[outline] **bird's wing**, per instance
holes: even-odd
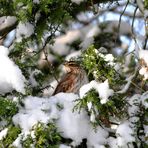
[[[65,75],[61,80],[57,86],[53,94],[54,95],[60,92],[70,92],[72,90],[74,83],[76,75],[74,75],[70,73],[69,73]]]

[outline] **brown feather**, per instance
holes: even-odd
[[[76,76],[76,74],[74,74],[71,72],[70,72],[66,74],[61,80],[58,85],[53,94],[54,95],[60,92],[68,92],[66,91],[71,90],[75,82],[74,83]]]
[[[57,86],[53,94],[54,95],[61,92],[72,93],[78,93],[79,90],[81,86],[88,82],[87,77],[84,70],[77,64],[76,64],[73,62],[66,62],[64,65],[67,69],[68,74],[67,72],[65,75],[61,80]]]

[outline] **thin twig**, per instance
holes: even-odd
[[[53,68],[51,64],[48,60],[48,54],[46,49],[44,47],[43,52],[45,56],[45,60],[47,61],[48,67],[51,71],[51,73],[57,82],[59,83],[59,82],[56,76],[53,71]]]
[[[148,32],[147,31],[148,25],[148,21],[147,23],[148,19],[146,17],[145,22],[145,27],[146,37],[144,42],[143,49],[146,49],[148,37]]]
[[[144,42],[143,49],[146,49],[147,45],[147,43],[148,39],[147,34]]]
[[[119,35],[120,27],[122,17],[129,3],[129,0],[128,0],[123,11],[120,16],[118,26],[118,33],[117,31],[118,35],[117,36]],[[115,43],[117,41],[117,37],[116,40]]]
[[[146,91],[141,88],[136,84],[132,81],[131,80],[131,84],[132,84],[137,88],[141,90],[143,92],[144,92]]]
[[[134,23],[136,14],[138,7],[136,7],[134,11],[132,22],[131,29],[133,36],[134,34]]]

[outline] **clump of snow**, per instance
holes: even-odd
[[[34,31],[34,26],[30,23],[28,22],[24,23],[20,22],[18,25],[17,29],[16,30],[16,37],[18,42],[20,42],[24,36],[26,38],[32,35]]]
[[[33,0],[33,3],[39,4],[40,2],[40,0]]]
[[[64,144],[60,144],[59,148],[71,148],[71,147]]]
[[[107,63],[108,61],[108,65],[114,66],[115,65],[114,60],[114,56],[111,54],[105,54],[105,55],[101,53],[100,53],[96,50],[97,51],[99,56],[103,58]]]
[[[25,80],[24,76],[23,76],[21,71],[17,65],[15,65],[15,63],[10,59],[9,59],[8,55],[9,51],[8,48],[4,47],[5,46],[0,46],[0,71],[1,69],[0,76],[0,94],[4,94],[5,93],[10,92],[15,89],[17,91],[23,93],[25,93],[25,88],[24,90],[25,84]]]
[[[104,104],[107,102],[109,97],[113,95],[114,91],[113,90],[109,88],[109,85],[108,80],[107,80],[102,83],[97,82],[97,81],[94,80],[89,83],[84,85],[80,88],[80,93],[79,91],[80,97],[81,98],[83,98],[87,93],[89,91],[92,89],[94,89],[98,92],[99,96],[100,100],[101,98],[101,103]]]
[[[65,35],[62,35],[56,38],[54,43],[53,46],[51,44],[51,49],[55,52],[61,55],[67,55],[68,52],[69,54],[71,47],[69,45],[75,41],[79,39],[82,41],[80,45],[81,48],[84,49],[85,49],[94,42],[94,36],[98,34],[100,31],[99,27],[97,25],[91,24],[90,25],[86,25],[85,27],[79,29],[71,30],[67,31]]]
[[[140,97],[142,98],[140,98],[143,105],[147,110],[148,106],[148,92],[146,92]]]
[[[72,145],[75,146],[79,145],[82,141],[83,138],[86,138],[88,142],[88,147],[94,147],[100,145],[104,145],[106,142],[105,138],[106,139],[108,135],[108,132],[104,129],[102,127],[98,126],[95,132],[90,123],[89,118],[87,112],[83,109],[80,113],[77,111],[72,111],[74,107],[76,104],[75,100],[78,99],[78,95],[71,93],[60,93],[56,95],[49,98],[42,98],[34,97],[30,96],[24,99],[24,107],[20,108],[19,113],[18,113],[13,117],[13,121],[15,125],[19,125],[22,130],[22,134],[24,133],[25,135],[30,132],[32,128],[37,122],[41,122],[46,124],[56,119],[56,125],[58,129],[58,130],[64,138],[70,138],[73,140]],[[17,141],[14,142],[16,146],[18,142],[19,143],[21,135],[15,140]],[[58,108],[60,104],[61,108]],[[63,146],[65,145],[61,145],[61,147]]]
[[[88,26],[84,27],[80,30],[81,34],[80,38],[81,38],[82,41],[80,45],[81,48],[84,49],[88,48],[90,44],[91,45],[94,41],[94,36],[95,36],[100,33],[100,30],[97,24],[93,25],[95,24],[89,24],[91,25],[86,25]]]
[[[58,84],[57,80],[55,80],[51,82],[48,82],[48,86],[50,87],[45,88],[43,91],[43,95],[44,97],[48,97],[52,95],[53,94],[55,89]],[[49,86],[49,84],[50,84],[50,85]]]
[[[140,97],[140,95],[138,94],[136,94],[130,98],[127,99],[129,100],[127,100],[129,104],[128,110],[128,114],[131,116],[135,116],[139,111]]]
[[[83,110],[79,113],[77,111],[73,112],[72,111],[75,103],[73,101],[76,99],[74,98],[67,97],[64,95],[59,94],[61,99],[63,102],[63,103],[61,102],[63,105],[65,109],[60,112],[60,117],[58,121],[57,120],[57,125],[59,130],[62,134],[62,136],[66,138],[70,138],[73,139],[74,142],[73,143],[74,146],[79,145],[82,141],[82,139],[86,138],[88,134],[88,130],[90,125],[89,124],[89,119],[87,115],[87,112]],[[82,132],[79,132],[80,131]]]
[[[85,49],[87,49],[89,46],[90,45],[94,43],[94,38],[92,37],[88,37],[90,38],[84,38],[80,45],[80,48]]]
[[[68,31],[65,35],[60,36],[56,38],[54,43],[52,47],[51,45],[51,49],[55,52],[61,55],[66,55],[69,51],[70,47],[67,45],[69,44],[78,39],[79,39],[80,35],[80,31],[78,30],[72,30]]]
[[[119,148],[117,144],[117,139],[113,137],[109,137],[108,140],[108,144],[110,147],[111,148]]]
[[[65,60],[68,61],[72,59],[75,59],[81,56],[82,52],[80,50],[78,51],[73,52],[65,57]]]
[[[136,73],[134,73],[134,74],[130,76],[127,78],[126,79],[127,82],[121,90],[116,93],[123,94],[121,93],[126,93],[126,92],[129,88],[133,78],[134,78]]]
[[[1,140],[6,137],[8,130],[8,128],[3,129],[0,133],[0,140]]]
[[[28,96],[30,97],[25,98],[24,100],[24,104],[25,108],[20,109],[19,113],[18,113],[13,117],[13,121],[15,125],[19,125],[22,129],[24,133],[30,132],[28,131],[32,129],[32,125],[33,126],[39,122],[46,123],[48,123],[48,121],[50,118],[49,113],[45,113],[42,109],[47,110],[49,110],[51,105],[49,104],[49,100],[47,99],[35,97]]]
[[[96,115],[94,111],[91,111],[90,117],[90,121],[93,123],[97,122],[96,121]]]
[[[12,144],[12,146],[14,146],[18,148],[22,148],[21,144],[21,140],[23,136],[22,132],[21,134],[18,135],[17,139],[15,139],[15,140]]]
[[[87,22],[89,18],[88,14],[84,12],[81,12],[77,15],[77,19],[80,21]]]
[[[128,22],[124,21],[122,21],[120,25],[120,27],[119,34],[122,35],[126,35],[131,33],[130,24]],[[103,31],[106,32],[115,32],[113,31],[118,30],[119,21],[117,20],[113,21],[108,21],[106,22],[107,26],[105,30]]]
[[[139,70],[139,74],[143,76],[144,76],[144,80],[147,80],[148,78],[148,51],[147,50],[139,49],[139,58],[141,62],[141,69]]]
[[[100,147],[104,148],[103,147],[105,148],[105,146],[104,146],[107,142],[108,132],[103,129],[103,128],[99,126],[95,129],[97,130],[95,132],[94,129],[90,128],[90,132],[89,132],[87,140],[88,140],[87,143],[88,148],[89,147],[94,146],[96,148],[102,148]]]
[[[92,107],[92,102],[89,102],[87,103],[88,111],[90,111]]]
[[[83,1],[85,0],[70,0],[73,2],[77,4],[79,4]]]
[[[0,30],[1,30],[7,27],[11,26],[15,24],[17,20],[16,17],[12,16],[2,16],[4,17],[0,17]]]
[[[135,141],[135,137],[133,136],[134,132],[130,125],[130,122],[126,121],[124,122],[118,126],[116,133],[117,137],[117,142],[118,146],[123,147],[125,146],[125,148],[127,144]]]
[[[35,79],[35,75],[39,74],[40,72],[41,74],[41,71],[36,69],[32,72],[30,69],[30,72],[29,81],[32,87],[37,87],[38,85],[38,83]]]
[[[147,80],[148,78],[148,71],[147,67],[143,67],[139,70],[139,74],[144,76],[144,80]]]

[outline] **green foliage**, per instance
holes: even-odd
[[[89,75],[93,75],[94,78],[97,79],[101,82],[105,81],[107,78],[109,81],[109,82],[112,87],[115,86],[116,88],[116,84],[121,84],[123,83],[124,77],[122,76],[120,76],[120,74],[116,72],[113,66],[109,64],[109,62],[104,59],[101,55],[103,55],[96,49],[95,49],[93,45],[91,46],[84,52],[83,51],[82,58],[82,64],[86,70],[87,70]]]
[[[12,116],[16,114],[18,112],[18,108],[15,102],[12,101],[12,100],[1,97],[0,98],[0,121],[5,120],[9,122],[11,121]]]
[[[21,129],[19,127],[11,126],[8,128],[8,131],[6,137],[1,140],[0,142],[1,146],[2,144],[4,148],[5,147],[6,148],[6,147],[9,148],[13,148],[13,146],[11,146],[11,145],[21,132]]]
[[[148,0],[144,0],[144,5],[147,10],[148,8]]]
[[[31,146],[32,143],[33,145],[33,140],[31,136],[32,135],[27,135],[27,138],[24,140],[22,140],[22,144],[23,148],[30,148]]]
[[[122,84],[124,84],[124,77],[119,74],[114,68],[114,64],[110,64],[108,60],[107,62],[105,59],[105,54],[103,54],[99,51],[92,45],[87,50],[82,53],[82,64],[84,68],[85,68],[89,76],[90,81],[94,79],[95,79],[100,82],[104,82],[107,78],[108,80],[111,88],[112,88],[115,90],[120,88],[119,86]],[[90,101],[92,103],[92,107],[90,111],[89,109],[88,112],[89,114],[94,113],[97,119],[96,121],[97,121],[100,125],[102,121],[98,119],[100,118],[104,120],[104,119],[110,121],[108,120],[112,117],[115,117],[116,119],[120,119],[126,116],[127,116],[126,109],[127,107],[126,102],[124,98],[125,95],[117,94],[116,93],[108,99],[110,100],[105,103],[106,104],[101,104],[100,101],[99,94],[93,89],[89,91],[84,98],[80,99],[77,100],[77,103],[74,109],[79,111],[83,108],[87,109],[87,105]],[[98,115],[97,115],[99,112],[99,118]]]
[[[87,105],[90,101],[92,104],[91,110],[88,110],[88,113],[91,114],[93,112],[96,116],[96,121],[98,124],[102,124],[102,121],[98,118],[101,117],[102,119],[106,119],[108,120],[112,117],[116,117],[117,120],[121,119],[126,116],[127,116],[127,112],[126,111],[127,107],[126,102],[123,97],[123,96],[116,94],[109,98],[109,102],[108,100],[107,103],[103,104],[100,103],[100,99],[98,93],[93,89],[88,92],[87,92],[86,96],[81,99],[76,100],[76,107],[75,105],[74,110],[78,110],[80,112],[82,108],[83,108],[87,109]],[[98,115],[99,112],[99,116]]]
[[[32,138],[29,134],[26,140],[25,138],[24,142],[23,140],[22,143],[24,148],[29,148],[31,145],[32,143],[35,147],[36,148],[44,148],[42,147],[51,148],[58,148],[61,140],[61,136],[60,135],[57,131],[57,129],[53,123],[48,123],[48,125],[44,125],[43,123],[38,123],[38,124],[34,126],[33,130],[34,132],[35,138]]]

